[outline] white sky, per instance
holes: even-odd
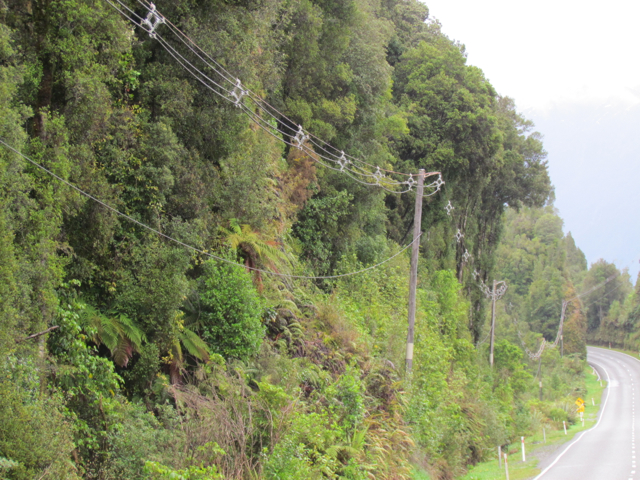
[[[514,98],[520,110],[546,107],[550,102],[565,100],[589,101],[607,99],[613,96],[634,102],[640,101],[640,0],[583,1],[567,0],[540,0],[534,3],[515,0],[425,0],[431,15],[442,22],[444,34],[466,45],[469,63],[480,67],[499,93]]]
[[[565,0],[526,2],[515,0],[424,0],[430,10],[430,15],[441,21],[444,34],[466,45],[469,64],[480,67],[499,94],[512,97],[521,112],[536,123],[536,129],[544,135],[551,177],[556,193],[556,206],[565,222],[565,231],[571,231],[590,264],[601,257],[621,268],[629,266],[633,282],[639,270],[640,244],[640,111],[640,0],[583,1]]]

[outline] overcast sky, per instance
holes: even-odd
[[[431,16],[441,21],[445,35],[466,45],[469,64],[479,66],[500,94],[514,98],[518,109],[536,123],[536,129],[544,135],[552,182],[556,190],[556,206],[565,222],[565,231],[570,231],[590,263],[600,258],[615,262],[619,268],[630,267],[634,282],[639,269],[640,249],[640,29],[640,0],[610,0],[606,2],[556,0],[541,0],[535,3],[510,0],[426,0]]]

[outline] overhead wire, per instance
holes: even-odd
[[[313,160],[333,170],[345,173],[355,181],[370,186],[378,186],[391,193],[405,193],[411,190],[415,183],[414,174],[397,172],[373,165],[344,153],[331,145],[299,127],[298,131],[291,127],[295,122],[250,90],[243,87],[239,79],[233,77],[225,68],[188,36],[167,19],[156,11],[155,6],[149,2],[137,1],[149,12],[146,20],[137,14],[121,0],[114,0],[138,19],[136,20],[125,13],[110,0],[105,0],[126,18],[157,40],[166,51],[190,74],[206,87],[218,95],[240,107],[262,130],[266,131],[278,140],[290,146],[310,153]],[[207,75],[182,55],[164,38],[155,30],[161,24],[166,24],[168,28],[198,59],[230,85],[230,89],[225,87]],[[256,114],[241,101],[245,96],[252,101],[256,108],[273,118],[280,127],[270,125],[267,120]],[[443,182],[438,171],[426,175],[439,175],[439,180],[424,186],[435,189],[432,194],[438,192]],[[393,181],[381,172],[409,176],[409,181]],[[298,138],[301,133],[303,141],[295,144],[276,134],[273,130],[284,136]],[[310,149],[303,143],[306,139],[321,152]],[[406,189],[400,191],[392,189],[392,186],[407,185]],[[372,173],[358,165],[360,164],[377,169]],[[340,165],[338,167],[332,167],[318,159]],[[226,93],[226,96],[206,82],[207,81]],[[376,181],[366,181],[357,177],[372,178]],[[340,156],[329,151],[340,152]],[[151,23],[157,18],[156,23]]]
[[[195,43],[190,37],[183,32],[169,20],[163,17],[168,27],[198,58],[219,75],[232,84],[238,80],[209,54]],[[251,98],[258,107],[262,109],[273,118],[279,121],[284,118],[293,126],[295,122],[249,89],[245,89],[246,95]],[[324,145],[318,145],[316,142],[311,142],[320,148],[328,154],[335,156],[336,160],[339,157],[325,149],[324,144],[328,148],[335,150],[338,153],[343,154],[348,158],[373,168],[378,167],[341,151],[309,132],[309,136],[314,138]],[[141,0],[137,0],[140,5],[149,10],[154,7],[151,2],[144,2]],[[395,174],[409,176],[413,174],[380,168],[381,170]],[[209,64],[194,48],[195,46],[201,53],[215,65],[215,67]],[[288,135],[294,134],[296,130],[285,124],[284,126],[293,133],[282,132]],[[268,110],[273,110],[278,116]]]
[[[486,342],[489,337],[491,332],[489,331],[485,337],[482,341],[477,343],[476,347],[478,347]]]
[[[566,310],[569,304],[597,290],[621,275],[623,271],[610,276],[605,280],[568,300],[563,300],[560,320],[557,333],[554,342],[547,342],[544,338],[540,349],[536,356],[531,356],[530,352],[524,342],[523,337],[517,325],[517,321],[512,318],[519,338],[526,352],[532,360],[537,360],[546,348],[556,348],[558,344],[562,339]],[[594,303],[600,300],[612,292],[620,288],[623,284],[620,284],[606,294],[593,301],[588,304],[583,304],[581,307],[585,309]]]
[[[317,159],[313,159],[319,164],[331,170],[343,173],[355,181],[364,185],[371,186],[377,186],[391,193],[406,193],[412,190],[410,188],[399,191],[388,188],[383,183],[362,181],[351,174],[350,170],[335,167]],[[244,111],[247,116],[253,120],[256,125],[270,135],[277,139],[294,148],[300,148],[292,143],[280,137],[273,132],[270,125],[264,125],[265,121],[259,117],[256,113],[252,111],[242,104],[240,108]],[[436,181],[424,186],[427,188],[434,188],[433,192],[422,195],[426,197],[434,195],[439,189]],[[302,146],[301,150],[306,151],[312,159],[316,154],[314,151]],[[440,176],[440,172],[430,172],[424,174],[425,178],[431,176],[436,175]],[[406,182],[396,183],[397,184],[405,183]]]
[[[519,329],[517,321],[512,317],[511,319],[516,329],[516,332],[525,351],[531,360],[537,360],[546,348],[555,348],[562,338],[566,309],[569,304],[602,287],[622,274],[622,271],[610,276],[602,282],[594,286],[574,297],[568,300],[563,300],[560,320],[557,333],[554,342],[547,342],[544,338],[537,353],[533,354],[527,347],[524,341],[523,336]],[[478,271],[474,270],[473,275],[479,284],[479,288],[487,298],[491,298],[493,294],[492,290],[482,280]],[[450,202],[444,207],[448,215],[450,216],[455,207]],[[497,298],[500,298],[506,291],[506,283],[500,290],[495,292]],[[464,236],[458,229],[458,233],[454,236],[459,244]],[[474,258],[465,247],[465,263],[469,258]],[[618,285],[613,291],[617,290],[622,285]],[[590,304],[594,303],[605,296],[595,300]],[[478,347],[487,339],[477,344]],[[582,306],[585,308],[591,304]]]
[[[420,239],[422,234],[418,235],[412,242],[406,245],[393,255],[380,262],[357,271],[333,275],[316,276],[287,274],[254,267],[250,267],[210,253],[181,241],[154,228],[124,213],[61,177],[49,169],[30,158],[0,138],[0,143],[36,167],[40,169],[60,182],[118,215],[128,220],[137,225],[185,248],[200,254],[232,265],[241,267],[249,270],[279,277],[295,279],[308,279],[312,280],[321,279],[336,279],[360,274],[375,269],[397,257]]]

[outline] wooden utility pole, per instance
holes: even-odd
[[[493,369],[494,357],[494,343],[495,321],[496,294],[496,281],[494,278],[493,282],[492,295],[491,294],[492,300],[492,317],[490,335],[490,365]]]
[[[542,401],[543,395],[542,384],[542,380],[540,380],[539,383],[539,401]]]
[[[413,357],[415,316],[416,310],[416,299],[417,277],[419,250],[419,242],[417,240],[421,233],[422,202],[423,198],[424,183],[425,173],[424,169],[419,169],[415,205],[413,238],[410,273],[410,283],[408,313],[408,329],[406,351],[406,373],[411,374]]]
[[[561,357],[563,357],[564,346],[563,337],[563,327],[566,311],[566,309],[569,303],[569,301],[563,300],[561,315],[559,331],[561,349],[560,347]]]

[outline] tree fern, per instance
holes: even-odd
[[[207,344],[193,331],[185,327],[178,336],[179,340],[188,353],[200,360],[207,361],[210,355]]]
[[[292,257],[279,248],[280,243],[273,240],[265,240],[261,233],[253,230],[250,225],[239,225],[236,219],[231,219],[229,229],[220,226],[220,231],[224,236],[225,242],[234,249],[238,251],[240,255],[244,260],[246,266],[251,269],[260,268],[267,268],[279,271],[292,263]],[[261,285],[261,277],[260,272],[255,271],[255,277],[257,285]]]
[[[96,345],[105,345],[110,351],[114,362],[121,367],[125,367],[134,353],[139,351],[141,346],[146,340],[146,336],[139,326],[131,319],[123,314],[117,315],[107,315],[103,314],[90,305],[84,305],[80,315],[80,323],[84,331]]]

